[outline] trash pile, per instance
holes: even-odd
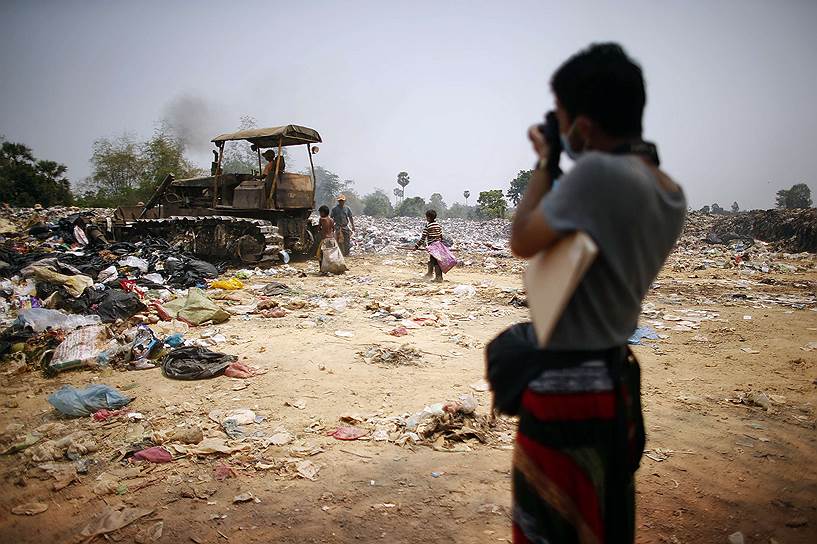
[[[417,348],[405,344],[399,347],[390,347],[378,345],[371,345],[356,354],[367,364],[378,364],[387,366],[412,365],[418,365],[422,356],[421,352]]]
[[[476,444],[496,445],[507,448],[513,439],[513,422],[507,418],[495,418],[489,415],[478,415],[477,410],[477,401],[472,395],[459,395],[457,400],[429,405],[416,413],[391,416],[374,415],[367,417],[356,415],[344,415],[339,418],[342,425],[325,433],[339,440],[371,440],[377,442],[391,442],[397,445],[409,447],[419,445],[427,446],[437,451],[452,452],[462,452],[471,451]]]
[[[247,378],[257,373],[223,354],[206,350],[213,342],[184,338],[190,327],[224,322],[234,315],[253,312],[267,300],[266,296],[286,292],[290,289],[282,284],[267,284],[260,296],[230,294],[245,287],[240,279],[301,273],[288,265],[274,269],[238,270],[233,277],[220,277],[225,265],[215,265],[187,254],[162,239],[146,237],[138,242],[109,242],[95,235],[94,221],[104,219],[110,210],[82,210],[74,208],[27,209],[0,209],[3,229],[0,239],[0,357],[4,361],[3,374],[11,375],[39,368],[49,376],[69,369],[117,366],[133,371],[161,367],[165,376],[176,379],[197,379],[222,375]],[[244,312],[239,308],[244,301]]]
[[[765,274],[770,272],[799,273],[814,269],[817,249],[817,209],[805,210],[768,210],[716,215],[694,212],[689,213],[679,242],[668,260],[669,267],[676,271],[692,271],[712,269],[732,269],[748,275]],[[800,251],[795,254],[788,251]]]
[[[365,253],[390,254],[406,249],[411,249],[419,239],[426,222],[424,218],[408,217],[384,218],[361,216],[355,218],[356,233],[353,247],[357,251]],[[455,251],[484,254],[499,257],[510,257],[509,241],[510,233],[510,221],[503,219],[496,219],[482,222],[463,219],[441,219],[445,242]]]
[[[783,209],[759,210],[718,216],[714,222],[713,229],[716,234],[729,233],[733,232],[772,244],[775,250],[792,253],[805,252],[817,253],[817,207],[806,209]]]

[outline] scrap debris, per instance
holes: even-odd
[[[387,366],[402,365],[418,365],[422,356],[422,352],[416,348],[406,343],[398,347],[391,347],[380,345],[372,345],[356,354],[367,364],[378,364]]]

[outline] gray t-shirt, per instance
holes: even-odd
[[[637,326],[642,300],[681,233],[686,211],[686,202],[683,191],[667,191],[661,187],[653,171],[637,156],[588,152],[578,160],[572,170],[562,177],[556,187],[544,197],[540,205],[548,224],[555,230],[564,233],[580,230],[590,235],[599,247],[599,254],[588,270],[555,327],[547,349],[560,350],[599,350],[625,344]]]
[[[352,216],[352,212],[347,206],[341,207],[338,204],[331,209],[330,216],[334,221],[337,229],[342,228],[348,228],[349,220]]]

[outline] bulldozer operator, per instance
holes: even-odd
[[[263,178],[267,178],[274,171],[276,160],[276,156],[274,150],[268,149],[261,155],[268,161],[263,171]],[[283,155],[280,158],[280,167],[278,172],[279,174],[285,171],[285,161]]]
[[[283,156],[280,157],[280,164],[277,177],[274,173],[276,165],[276,157],[275,153],[272,149],[268,149],[261,155],[268,161],[262,172],[262,178],[264,181],[265,191],[265,195],[268,199],[271,192],[274,195],[276,179],[285,170],[285,161]]]

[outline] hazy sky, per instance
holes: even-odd
[[[242,115],[253,115],[261,127],[292,123],[315,127],[325,140],[315,161],[346,179],[353,179],[359,193],[381,186],[390,194],[400,170],[409,171],[408,196],[441,192],[447,202],[462,201],[462,193],[502,187],[534,161],[524,133],[552,104],[548,78],[563,59],[593,41],[618,40],[645,70],[648,94],[644,136],[657,142],[666,170],[684,186],[692,206],[738,201],[743,208],[771,207],[776,190],[806,181],[817,192],[817,29],[817,1],[676,1],[387,2],[97,1],[0,1],[0,135],[31,146],[36,156],[66,163],[72,181],[88,176],[92,141],[129,132],[147,138],[163,115],[187,112],[198,164],[209,168],[210,137],[236,128]],[[301,149],[292,152],[298,167],[307,154]]]

